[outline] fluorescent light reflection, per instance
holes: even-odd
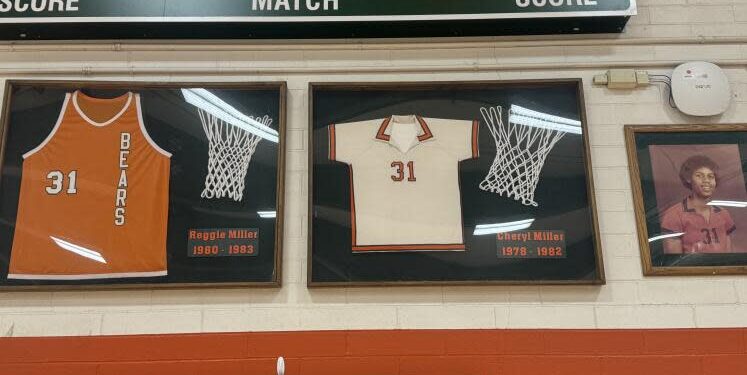
[[[551,115],[527,109],[513,104],[511,107],[509,118],[509,122],[527,126],[560,131],[568,133],[579,134],[583,134],[580,121],[565,118]]]
[[[710,202],[706,205],[713,206],[735,207],[738,208],[747,208],[747,202],[741,201],[728,201],[714,200]]]
[[[279,143],[279,133],[275,130],[255,120],[244,114],[215,95],[204,89],[182,89],[182,92],[187,102],[219,118],[227,123],[235,126],[271,142],[275,143]]]
[[[680,237],[684,235],[686,233],[673,233],[669,234],[666,234],[657,236],[650,238],[649,238],[648,242],[650,243],[661,240],[671,238]]]
[[[277,214],[276,211],[259,211],[257,212],[261,219],[262,218],[276,218]]]
[[[530,228],[533,223],[536,219],[528,219],[519,221],[503,223],[493,224],[485,224],[477,225],[472,235],[484,235],[510,232],[522,230]]]
[[[72,252],[76,254],[101,263],[106,264],[106,261],[100,253],[83,247],[63,240],[52,236],[49,237],[60,247],[65,250]]]

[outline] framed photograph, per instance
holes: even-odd
[[[59,287],[110,288],[220,286],[280,286],[285,130],[285,83],[176,83],[12,81],[7,84],[0,136],[0,288],[6,290]]]
[[[596,218],[581,80],[555,80],[551,81],[516,81],[401,83],[311,83],[310,88],[310,169],[308,285],[312,286],[339,286],[451,284],[602,284],[604,280]]]
[[[747,273],[747,195],[745,172],[747,161],[747,125],[678,125],[626,126],[625,130],[641,255],[645,275],[702,275]]]

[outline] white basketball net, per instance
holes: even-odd
[[[209,141],[209,150],[208,173],[205,180],[205,187],[201,195],[204,198],[208,199],[229,197],[237,201],[242,201],[245,187],[245,180],[250,162],[262,138],[256,135],[231,124],[202,109],[198,109],[205,133]],[[249,118],[269,127],[273,121],[269,116]]]
[[[481,108],[482,115],[495,141],[496,149],[496,156],[489,172],[485,178],[480,184],[480,189],[515,199],[528,206],[539,206],[534,200],[534,194],[545,162],[548,155],[554,147],[568,132],[581,134],[580,122],[549,115],[533,111],[516,106],[512,106],[509,112],[509,121],[504,123],[501,106]]]

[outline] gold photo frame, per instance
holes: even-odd
[[[625,134],[639,243],[644,276],[692,275],[747,274],[747,190],[745,184],[745,166],[747,162],[747,124],[715,124],[711,125],[625,125]]]

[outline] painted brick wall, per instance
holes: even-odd
[[[747,277],[642,278],[623,138],[622,124],[747,122],[747,0],[639,0],[640,12],[624,35],[509,39],[498,38],[410,41],[343,41],[306,44],[258,42],[239,44],[0,44],[0,78],[234,81],[289,81],[287,191],[283,289],[159,290],[0,293],[0,336],[13,337],[268,331],[396,329],[604,329],[747,327]],[[585,85],[601,231],[608,284],[600,287],[497,287],[347,288],[312,290],[306,288],[307,143],[307,84],[312,81],[487,80],[582,77]],[[592,76],[613,67],[635,67],[666,75],[679,62],[698,59],[714,61],[726,69],[734,88],[734,104],[724,116],[699,120],[686,117],[668,107],[664,87],[657,86],[631,91],[614,91],[590,86]]]

